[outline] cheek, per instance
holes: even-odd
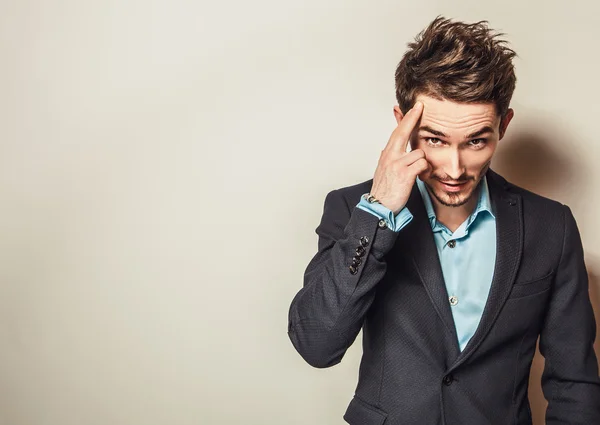
[[[423,150],[425,154],[427,160],[433,168],[435,170],[439,168],[443,168],[449,159],[447,154],[446,156],[445,153],[442,149],[431,148],[422,144],[418,147]]]
[[[477,172],[488,165],[492,158],[494,152],[494,148],[485,148],[478,151],[473,151],[465,152],[464,159],[465,165],[470,171]]]

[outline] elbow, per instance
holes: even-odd
[[[305,326],[300,326],[296,325],[288,330],[288,335],[295,349],[308,364],[316,368],[328,368],[340,363],[348,347],[343,342],[341,337],[334,332],[320,327],[311,326],[310,329]],[[302,323],[299,325],[304,325],[307,323]]]

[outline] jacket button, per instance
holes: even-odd
[[[350,273],[353,275],[355,275],[356,274],[358,270],[354,266],[350,265],[352,266],[349,266]]]
[[[356,255],[360,257],[364,255],[365,253],[365,248],[362,246],[358,246],[356,249]]]
[[[387,227],[385,220],[381,219],[380,219],[378,223],[378,227],[383,229]]]
[[[450,374],[445,376],[444,375],[442,382],[447,386],[451,385],[454,379],[452,375]]]
[[[363,247],[364,247],[368,246],[369,242],[369,240],[367,236],[363,236],[360,238],[360,242]]]

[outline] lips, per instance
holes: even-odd
[[[451,183],[445,182],[441,182],[440,180],[440,182],[445,190],[449,192],[458,192],[464,187],[467,182]]]

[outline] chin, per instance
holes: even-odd
[[[457,192],[451,192],[444,190],[441,184],[438,180],[434,180],[432,186],[431,182],[426,183],[434,196],[442,205],[450,207],[458,207],[467,203],[472,197],[477,186],[477,184],[472,180],[467,183],[464,188]]]

